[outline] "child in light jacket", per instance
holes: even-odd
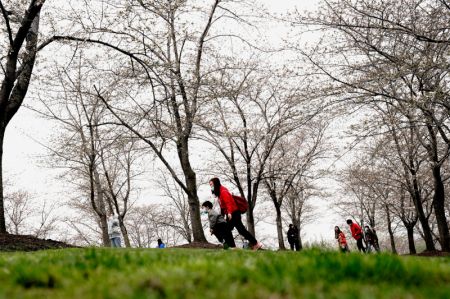
[[[210,228],[210,234],[215,235],[219,242],[223,243],[225,248],[231,247],[235,247],[235,243],[231,231],[228,226],[227,223],[222,215],[213,209],[213,205],[210,201],[206,201],[202,204],[202,208],[208,215],[209,222]]]

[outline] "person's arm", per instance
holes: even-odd
[[[356,239],[357,234],[356,233],[356,228],[354,224],[353,223],[350,227],[351,233],[354,239],[355,237]]]
[[[210,211],[209,214],[209,222],[211,231],[213,229],[214,229],[215,224],[216,225],[219,215],[218,213],[214,211]]]

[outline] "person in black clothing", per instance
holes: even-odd
[[[380,250],[378,242],[378,238],[376,234],[375,229],[371,229],[369,226],[365,226],[364,232],[365,230],[365,235],[367,247],[367,251],[368,253],[372,252],[372,248],[376,250],[376,252],[380,252]]]
[[[294,250],[299,251],[299,231],[297,227],[295,225],[291,224],[289,225],[289,229],[287,233],[288,242],[289,242],[291,250]]]

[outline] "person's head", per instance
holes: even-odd
[[[158,244],[158,245],[162,244],[162,240],[160,239],[157,240]]]
[[[339,227],[337,226],[336,225],[334,231],[335,229],[335,238],[337,239],[338,238],[341,231]]]
[[[350,225],[354,222],[350,219],[346,219],[348,220],[346,221],[348,225]]]
[[[209,181],[209,186],[210,184],[212,194],[213,194],[218,197],[220,194],[220,188],[221,184],[219,178],[215,177]]]
[[[207,210],[207,211],[212,209],[213,208],[213,204],[209,201],[205,201],[202,205],[201,207],[206,210]]]
[[[293,224],[289,224],[289,228],[291,229],[295,227],[294,226]]]
[[[370,227],[366,225],[364,228],[366,232],[370,232]]]

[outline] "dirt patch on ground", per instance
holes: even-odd
[[[196,249],[222,249],[223,247],[222,245],[218,244],[205,243],[197,242],[192,242],[192,243],[181,245],[173,247],[171,248],[179,248]]]
[[[48,249],[74,248],[75,246],[70,245],[65,243],[52,240],[49,239],[45,240],[36,238],[32,236],[24,235],[0,234],[0,251],[32,251]]]
[[[435,251],[426,251],[419,253],[414,256],[432,257],[449,257],[450,255],[450,253],[449,252]]]

